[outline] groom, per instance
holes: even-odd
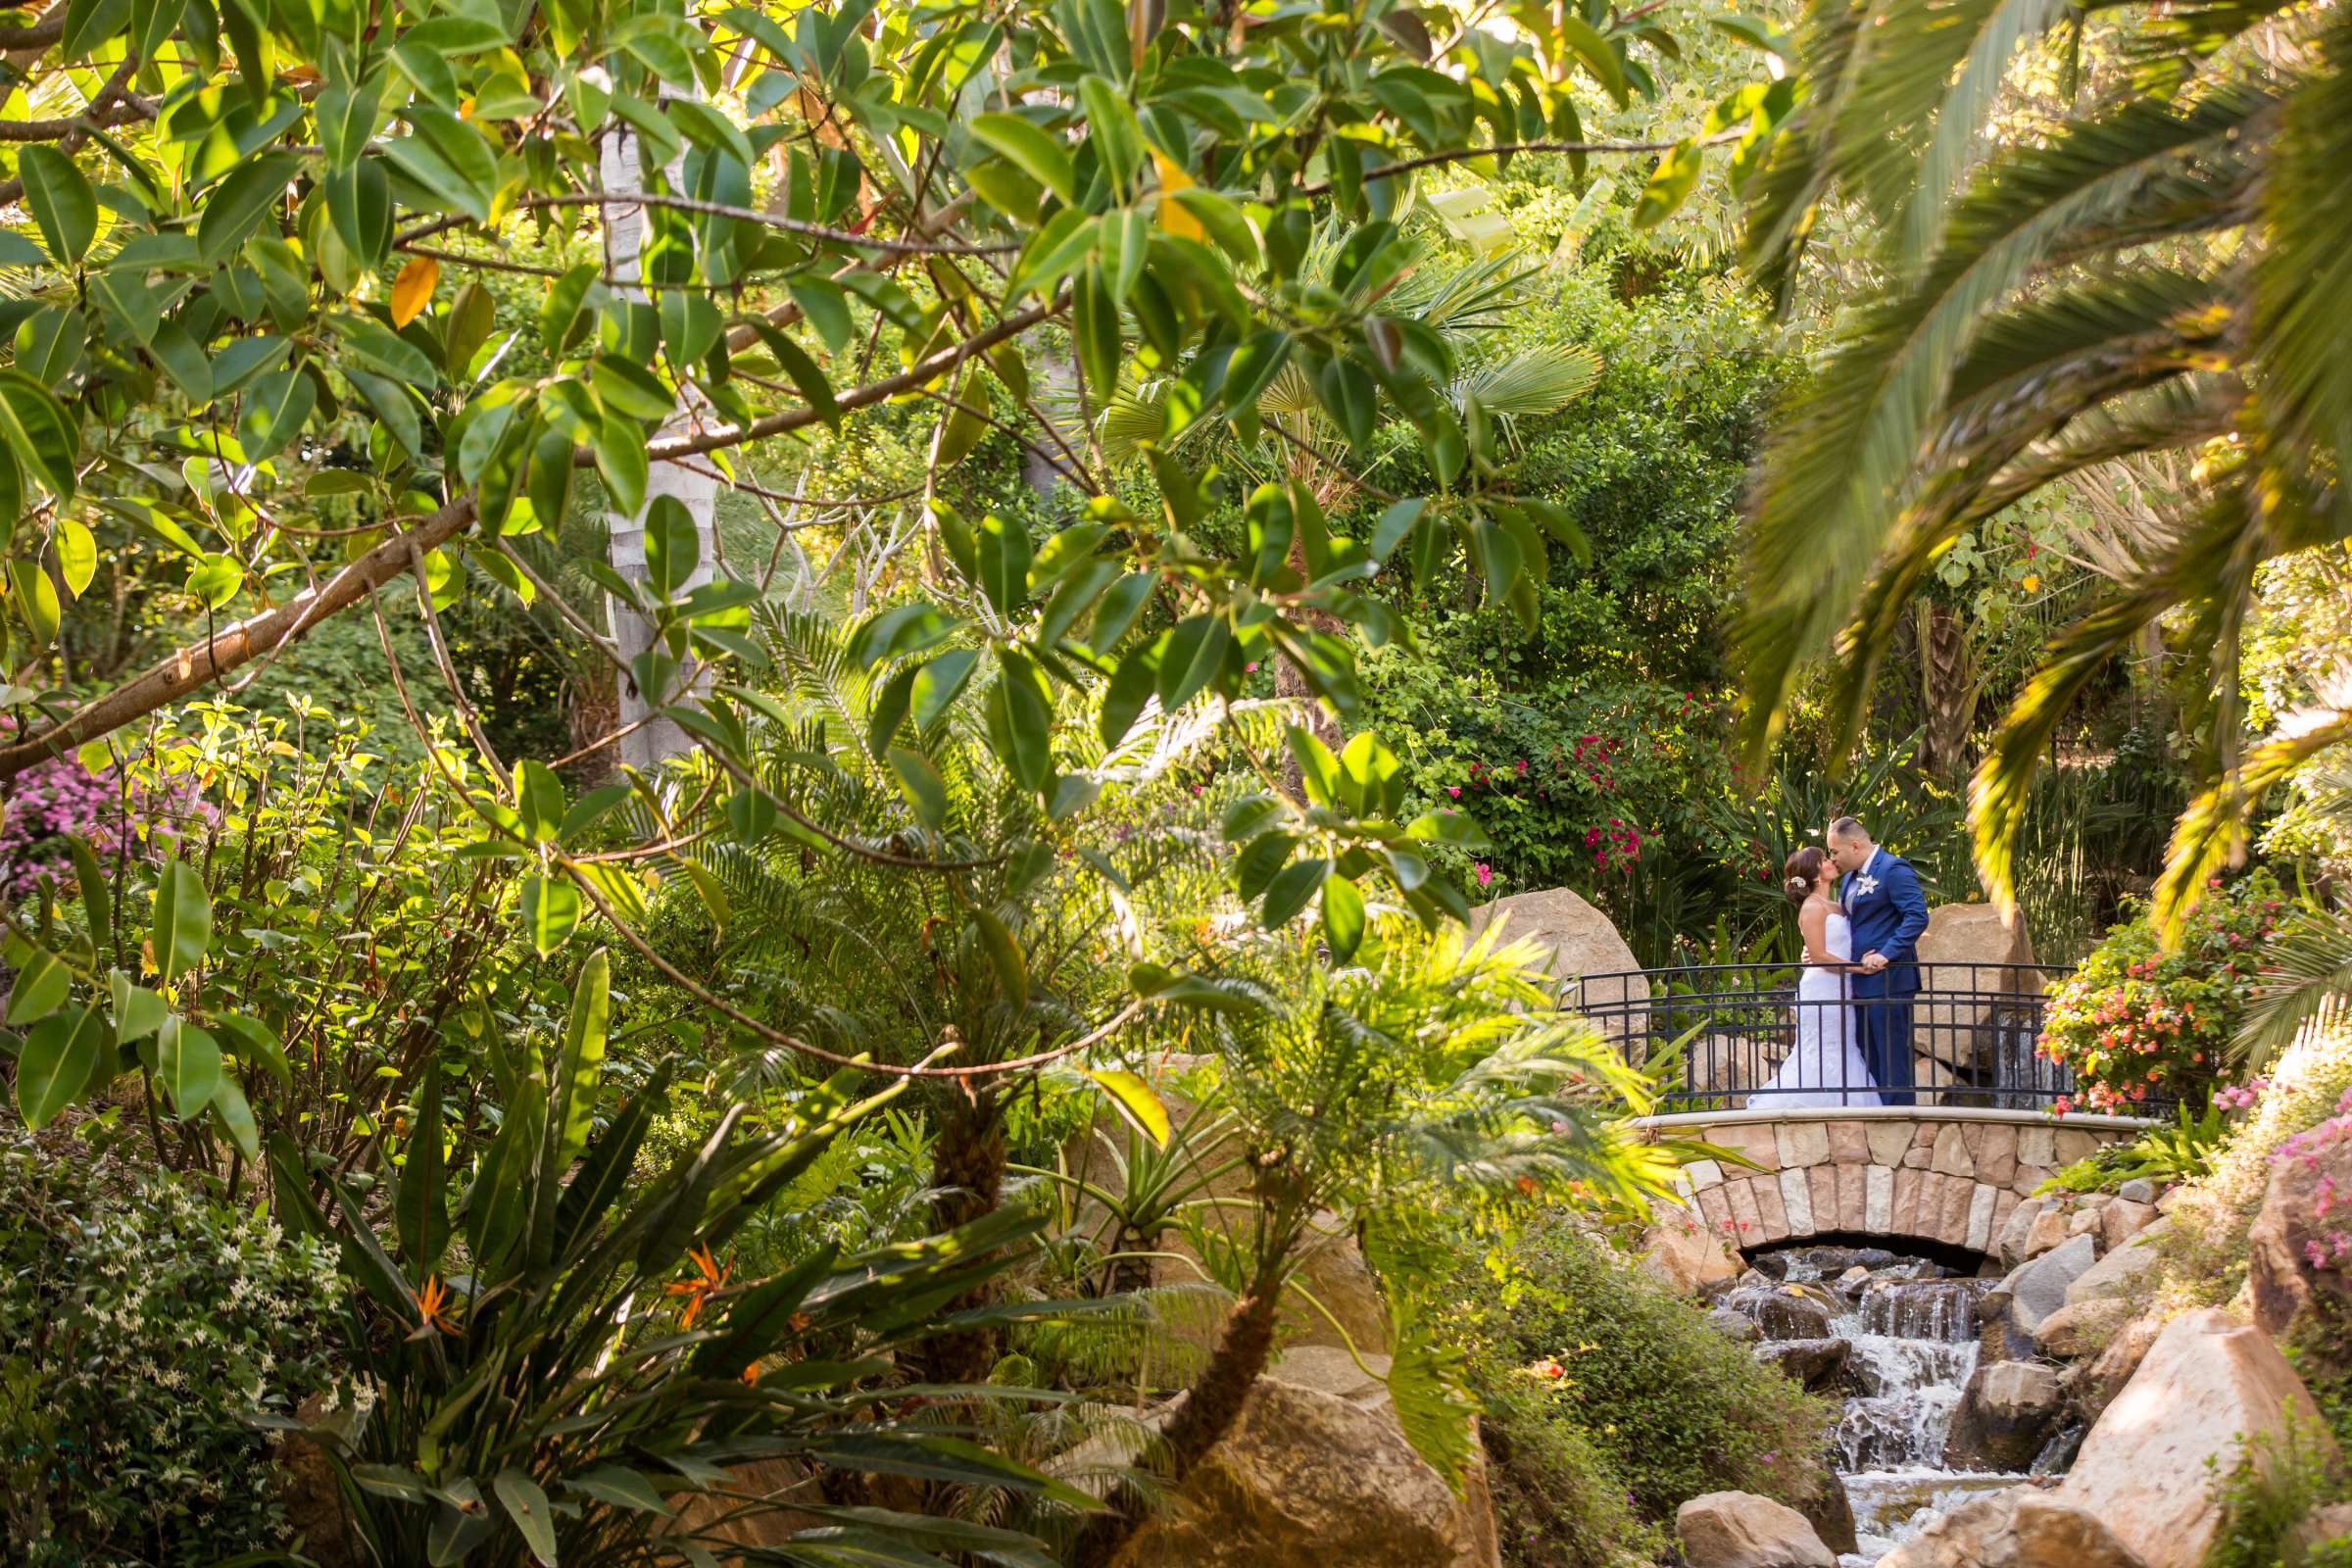
[[[1850,991],[1857,1007],[1857,1039],[1885,1104],[1913,1105],[1915,1077],[1911,1036],[1912,1003],[1920,989],[1917,943],[1929,924],[1929,911],[1915,872],[1907,862],[1876,845],[1867,830],[1852,817],[1842,817],[1830,828],[1830,857],[1842,874],[1841,901],[1859,956]]]

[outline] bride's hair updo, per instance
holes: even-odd
[[[1807,846],[1794,851],[1785,862],[1786,881],[1783,890],[1792,905],[1802,905],[1816,886],[1827,858],[1824,851],[1816,847]]]

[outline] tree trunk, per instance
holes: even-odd
[[[1209,1360],[1165,1430],[1170,1488],[1179,1487],[1235,1425],[1250,1391],[1268,1363],[1278,1322],[1283,1269],[1278,1265],[1262,1268],[1247,1294],[1231,1307]],[[1075,1538],[1068,1558],[1071,1568],[1104,1568],[1149,1515],[1152,1502],[1133,1487],[1118,1486],[1109,1494],[1109,1511],[1092,1517]]]
[[[934,1154],[932,1185],[939,1193],[933,1208],[935,1229],[944,1233],[983,1217],[999,1208],[1007,1155],[1000,1099],[978,1090],[971,1100],[957,1100],[943,1117]],[[977,1329],[936,1335],[924,1341],[908,1358],[917,1378],[930,1383],[970,1384],[985,1382],[995,1365],[1001,1342],[993,1329]],[[994,1296],[986,1283],[949,1302],[947,1311],[962,1310],[986,1304]]]
[[[698,563],[686,588],[711,580],[717,554],[714,510],[718,479],[708,459],[693,459],[691,463],[662,462],[652,465],[643,508],[633,514],[609,513],[609,563],[616,573],[633,584],[647,581],[646,519],[658,499],[668,495],[683,503],[693,519],[699,543]],[[648,718],[657,708],[709,686],[710,671],[681,649],[680,665],[671,691],[643,692],[632,677],[619,681],[617,720],[624,733],[614,748],[616,762],[647,771],[694,745],[686,731],[669,718]],[[630,285],[638,278],[648,213],[642,206],[605,208],[607,271],[623,297],[643,302],[644,292]],[[608,193],[632,196],[646,190],[638,134],[632,130],[608,131],[602,150],[602,173]],[[657,642],[654,624],[616,600],[610,602],[610,627],[618,654],[632,664]],[[677,406],[657,433],[657,439],[692,432],[701,413],[691,394],[681,386]],[[663,172],[673,192],[681,179],[683,154]]]
[[[1922,602],[1919,612],[1919,643],[1922,676],[1922,701],[1925,729],[1921,761],[1926,771],[1948,782],[1964,779],[1972,763],[1970,750],[1981,688],[1960,612],[1949,606],[1931,600]]]

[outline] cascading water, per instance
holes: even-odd
[[[1839,1386],[1846,1397],[1835,1437],[1836,1465],[1851,1507],[1858,1550],[1841,1556],[1842,1568],[1865,1568],[1940,1513],[1978,1494],[2017,1485],[2023,1476],[1949,1469],[1943,1459],[1951,1418],[1978,1359],[1976,1304],[1996,1281],[1958,1277],[1935,1262],[1870,1250],[1812,1248],[1766,1255],[1756,1260],[1777,1282],[1764,1284],[1751,1277],[1722,1301],[1758,1324],[1761,1355],[1796,1340],[1841,1339],[1847,1346]]]

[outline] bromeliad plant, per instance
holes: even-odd
[[[940,1552],[1033,1563],[1038,1544],[1013,1531],[896,1510],[874,1478],[907,1478],[1024,1493],[1049,1508],[1089,1509],[1089,1498],[989,1452],[940,1401],[1050,1399],[1017,1388],[933,1388],[902,1381],[893,1355],[941,1332],[1080,1309],[1049,1303],[952,1311],[947,1306],[1022,1253],[1037,1222],[1011,1209],[948,1234],[849,1257],[820,1247],[773,1278],[736,1281],[725,1258],[736,1232],[856,1122],[904,1090],[906,1081],[857,1100],[848,1072],[812,1091],[777,1125],[755,1128],[740,1102],[723,1111],[703,1143],[650,1180],[639,1166],[671,1089],[666,1071],[603,1117],[599,1109],[612,994],[603,952],[586,960],[561,1043],[547,1059],[527,1041],[513,1051],[506,1123],[464,1174],[447,1157],[450,1110],[437,1065],[427,1069],[391,1195],[389,1246],[361,1198],[333,1171],[315,1171],[288,1139],[271,1143],[279,1208],[309,1233],[336,1238],[365,1298],[352,1314],[353,1354],[374,1399],[354,1424],[313,1431],[330,1451],[365,1550],[379,1564],[709,1563],[749,1553],[723,1540],[715,1525],[787,1506],[810,1520],[780,1552],[788,1561],[938,1563]],[[793,1460],[817,1479],[784,1498],[757,1492],[739,1472],[766,1460]]]

